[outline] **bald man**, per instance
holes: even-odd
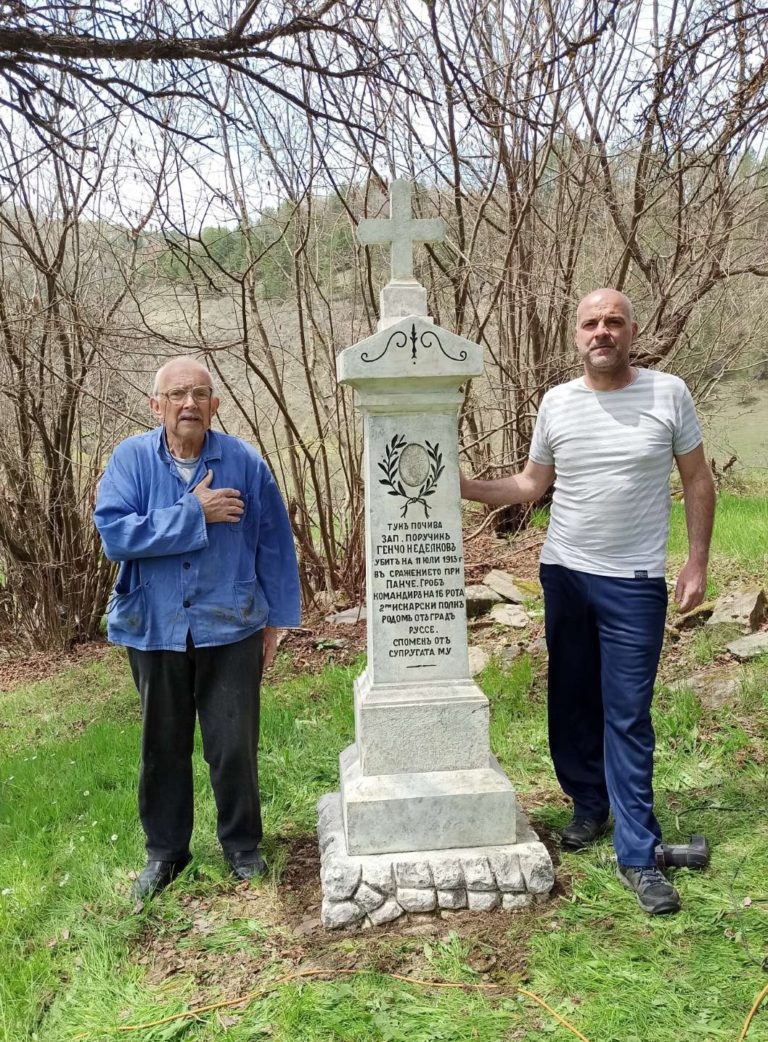
[[[567,850],[582,850],[605,833],[612,810],[619,880],[635,892],[641,908],[650,914],[674,913],[681,907],[678,893],[656,867],[655,849],[662,836],[653,809],[652,785],[654,734],[651,719],[651,699],[663,638],[667,604],[665,569],[670,506],[669,477],[674,460],[682,478],[690,554],[677,579],[675,598],[680,612],[689,611],[703,601],[715,502],[714,487],[691,397],[683,381],[672,375],[634,367],[629,356],[638,331],[632,304],[624,294],[608,288],[594,291],[579,301],[574,340],[584,368],[582,377],[547,391],[542,400],[526,465],[519,475],[488,481],[461,478],[462,497],[496,506],[536,501],[555,483],[547,538],[542,549],[540,572],[545,604],[545,628],[548,651],[548,699],[550,748],[559,783],[573,802],[573,818],[560,834]]]
[[[260,675],[274,658],[279,628],[299,625],[300,609],[298,572],[290,523],[274,478],[260,455],[244,441],[210,429],[219,404],[209,371],[192,357],[171,359],[156,375],[148,404],[159,424],[155,430],[126,439],[114,451],[99,486],[94,518],[108,559],[121,562],[117,583],[108,610],[108,639],[125,646],[141,702],[143,727],[139,795],[140,816],[146,837],[147,863],[134,885],[134,897],[145,899],[164,889],[191,861],[189,846],[193,824],[192,750],[196,715],[199,719],[218,815],[218,837],[234,876],[247,881],[266,870],[260,847],[262,831],[257,769]]]

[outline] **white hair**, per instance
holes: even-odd
[[[181,362],[188,364],[194,364],[206,372],[209,378],[213,396],[216,396],[216,389],[215,382],[212,375],[206,366],[199,360],[191,356],[177,356],[164,363],[156,373],[153,380],[151,390],[149,395],[156,398],[160,390],[160,385],[162,378],[170,367]]]

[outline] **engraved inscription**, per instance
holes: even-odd
[[[451,655],[455,623],[463,624],[465,597],[461,543],[440,520],[414,520],[386,523],[375,536],[373,547],[373,606],[386,648],[386,655],[391,660],[405,659],[408,668],[434,666],[443,658]]]

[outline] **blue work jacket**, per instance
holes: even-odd
[[[300,623],[300,596],[296,555],[288,516],[275,480],[261,456],[243,440],[214,431],[207,431],[196,473],[188,486],[179,476],[161,428],[125,439],[114,451],[99,486],[94,516],[107,558],[122,563],[108,610],[108,634],[110,641],[143,650],[185,650],[189,631],[195,646],[216,646],[240,641],[265,626],[292,627]],[[202,505],[191,489],[212,469],[212,487],[238,489],[246,507],[238,522],[206,523]]]

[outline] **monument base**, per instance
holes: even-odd
[[[355,855],[389,853],[422,849],[439,849],[516,843],[516,797],[511,784],[493,756],[487,754],[486,767],[468,770],[430,771],[414,773],[363,775],[356,745],[351,745],[340,754],[341,794],[347,851]]]
[[[480,911],[522,909],[537,901],[546,900],[554,882],[554,872],[550,856],[520,809],[516,809],[515,831],[517,839],[514,843],[433,850],[405,851],[358,856],[347,852],[340,792],[323,796],[318,804],[318,835],[321,854],[321,880],[323,896],[321,919],[323,926],[332,929],[364,922],[376,926],[391,922],[407,912],[420,913],[435,911],[466,909]]]

